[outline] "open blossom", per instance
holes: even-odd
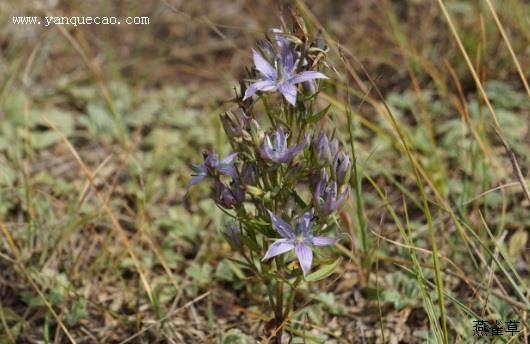
[[[277,163],[285,163],[290,161],[304,148],[306,144],[305,140],[300,144],[287,147],[287,136],[284,131],[283,127],[279,127],[272,135],[266,135],[260,149],[261,156],[265,159],[271,160]]]
[[[260,79],[250,85],[246,90],[243,100],[247,99],[253,95],[258,91],[269,92],[279,91],[290,104],[294,106],[296,103],[297,89],[296,85],[303,82],[311,81],[317,79],[328,79],[325,75],[319,72],[313,71],[304,71],[296,74],[296,71],[299,61],[294,58],[293,53],[286,42],[280,41],[280,51],[280,61],[275,61],[274,67],[257,51],[253,50],[253,56],[255,67],[261,75]]]
[[[200,164],[193,164],[192,169],[194,173],[189,183],[188,182],[188,187],[196,184],[208,177],[215,177],[221,174],[227,175],[232,177],[233,179],[237,179],[237,172],[233,164],[234,159],[237,155],[237,153],[230,154],[222,160],[220,162],[217,154],[213,152],[204,152],[203,155],[204,159],[204,163]]]
[[[312,229],[313,210],[310,210],[295,220],[293,226],[290,225],[282,219],[270,211],[268,211],[271,218],[272,226],[282,237],[274,242],[269,248],[262,260],[266,260],[289,251],[294,250],[305,277],[309,271],[313,262],[313,252],[311,249],[312,246],[327,246],[335,244],[336,239],[322,236],[313,236]]]
[[[294,250],[303,271],[304,277],[309,272],[312,264],[313,257],[312,246],[325,246],[332,245],[336,242],[335,238],[319,236],[313,236],[312,229],[313,210],[310,210],[295,220],[293,226],[290,225],[272,212],[268,211],[270,216],[273,228],[280,234],[282,238],[277,240],[270,246],[263,259],[266,260],[289,251]]]
[[[337,182],[329,177],[325,169],[320,180],[317,184],[315,188],[314,195],[314,205],[318,213],[324,216],[326,216],[339,209],[340,207],[348,197],[348,189],[347,189],[339,195],[338,190]]]

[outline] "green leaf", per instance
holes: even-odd
[[[517,230],[511,237],[508,244],[508,254],[513,257],[515,257],[526,248],[526,245],[528,241],[528,232],[525,230]]]
[[[212,267],[207,263],[205,263],[201,265],[197,263],[193,262],[186,270],[186,274],[194,280],[197,284],[201,285],[205,285],[209,283],[210,281],[210,276],[212,269]]]
[[[234,278],[234,275],[231,269],[229,262],[226,260],[222,260],[218,265],[215,272],[216,279],[232,282]]]
[[[333,263],[321,265],[320,269],[308,275],[305,279],[308,282],[313,282],[321,280],[327,277],[333,273],[340,262],[341,262],[342,258],[339,257],[339,258],[332,262]]]
[[[35,124],[40,125],[47,128],[49,126],[46,120],[50,122],[56,126],[60,132],[67,136],[69,136],[73,132],[75,128],[75,121],[74,114],[70,112],[59,109],[53,108],[49,109],[35,109],[31,110],[30,115],[32,117]]]
[[[223,336],[222,344],[251,344],[255,343],[255,340],[251,337],[245,334],[238,329],[232,329],[230,330],[225,334]]]
[[[0,175],[0,185],[5,186],[12,186],[15,182],[17,178],[16,172],[9,166],[5,163],[3,163],[2,169]]]
[[[247,247],[254,251],[260,251],[260,248],[256,242],[251,238],[247,236],[241,234],[240,239]]]
[[[89,314],[88,315],[87,306],[87,300],[81,299],[75,302],[72,306],[70,310],[65,316],[67,322],[70,326],[74,326],[75,325],[83,318],[87,318]]]
[[[30,137],[32,147],[38,150],[41,149],[47,148],[55,144],[61,140],[59,134],[54,131],[46,131],[42,132],[31,132]]]
[[[345,308],[341,305],[337,303],[335,299],[335,295],[332,293],[319,292],[321,293],[318,293],[317,298],[325,307],[331,314],[340,315],[345,313]]]
[[[307,118],[307,123],[310,124],[315,123],[321,120],[328,112],[331,106],[331,104],[329,104],[326,108],[319,112],[315,114],[314,114]]]

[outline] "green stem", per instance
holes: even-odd
[[[358,166],[355,146],[353,121],[350,107],[346,107],[346,113],[348,125],[348,129],[352,154],[353,187],[355,191],[357,217],[360,229],[362,249],[365,253],[363,260],[363,266],[368,273],[367,280],[369,280],[371,257],[369,253],[369,245],[367,231],[367,226],[363,200],[361,193],[362,180],[361,175],[358,171]],[[350,104],[350,98],[348,90],[348,104]]]
[[[293,309],[295,296],[298,286],[301,280],[301,276],[299,275],[293,284],[291,288],[291,293],[290,293],[285,307],[285,311],[283,317],[284,319],[288,317],[291,310]]]
[[[283,330],[282,329],[282,325],[284,317],[283,314],[283,281],[281,278],[276,280],[276,305],[275,314],[276,326],[278,330],[276,334],[275,339],[278,344],[281,344],[281,339]],[[278,274],[280,272],[283,265],[283,256],[279,256],[275,259]]]

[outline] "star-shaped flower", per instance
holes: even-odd
[[[261,146],[260,151],[262,158],[266,159],[271,160],[277,163],[285,163],[291,161],[305,146],[307,142],[305,140],[301,143],[295,146],[287,147],[287,136],[281,126],[273,133],[265,136],[264,140]]]
[[[233,179],[237,179],[237,172],[233,164],[234,160],[238,153],[234,153],[229,155],[220,161],[217,154],[213,152],[204,152],[203,154],[204,162],[201,164],[193,164],[192,168],[194,172],[190,181],[188,184],[188,188],[200,182],[208,177],[215,177],[221,174],[227,175],[232,177]]]
[[[299,61],[294,59],[293,53],[287,43],[283,42],[283,44],[279,44],[281,51],[279,61],[276,59],[274,68],[260,53],[253,49],[253,57],[255,66],[262,77],[250,85],[246,90],[243,100],[247,99],[253,95],[258,91],[271,92],[279,91],[290,104],[295,106],[297,93],[297,84],[318,79],[329,79],[324,74],[314,71],[304,71],[296,74],[296,71]]]
[[[311,210],[294,220],[293,227],[268,210],[270,216],[273,228],[282,236],[282,239],[278,239],[270,246],[262,260],[266,260],[294,249],[299,262],[305,276],[310,270],[313,258],[312,246],[324,246],[333,245],[337,240],[334,238],[319,236],[313,236],[312,231],[312,226],[313,210]]]

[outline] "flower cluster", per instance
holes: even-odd
[[[325,62],[326,50],[322,43],[310,43],[307,37],[296,36],[280,29],[273,29],[270,33],[272,38],[260,44],[258,49],[252,51],[255,68],[249,72],[248,78],[241,82],[242,87],[238,102],[239,108],[221,115],[221,122],[234,152],[221,160],[215,152],[204,153],[204,163],[193,166],[193,173],[189,186],[208,181],[212,191],[212,196],[217,205],[233,215],[235,222],[230,223],[224,234],[228,241],[247,261],[246,267],[266,280],[272,275],[280,276],[278,280],[294,278],[293,287],[309,275],[313,263],[322,264],[323,260],[313,258],[314,250],[318,253],[318,247],[334,245],[337,241],[337,233],[329,233],[334,227],[334,217],[348,197],[351,161],[347,152],[343,150],[335,131],[324,130],[326,110],[316,111],[316,96],[328,77],[318,70],[326,66]],[[289,263],[290,257],[298,259],[300,269],[294,268]]]

